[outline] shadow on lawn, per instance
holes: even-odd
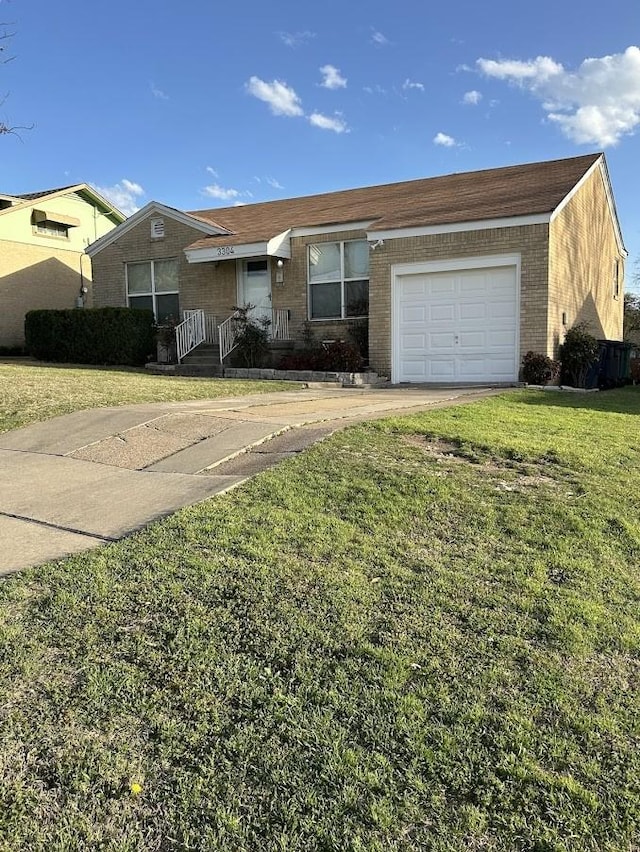
[[[42,369],[73,370],[102,371],[143,374],[149,376],[154,375],[142,366],[138,367],[125,365],[102,364],[81,364],[62,362],[53,362],[37,360],[29,356],[22,355],[20,356],[0,356],[0,366],[11,366],[28,367]]]
[[[587,393],[555,391],[536,391],[528,394],[518,401],[525,405],[542,406],[550,406],[569,409],[585,409],[591,411],[595,411],[634,415],[640,414],[640,386],[630,386],[621,388]]]

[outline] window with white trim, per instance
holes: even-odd
[[[127,297],[129,307],[152,310],[159,324],[165,323],[171,318],[179,323],[179,305],[178,262],[176,258],[130,263],[126,264]]]
[[[69,226],[61,223],[49,220],[40,220],[34,223],[34,232],[42,235],[59,237],[68,239],[69,233]]]
[[[369,287],[369,248],[366,239],[353,241],[327,242],[309,245],[308,254],[309,315],[310,319],[343,319],[368,315]]]

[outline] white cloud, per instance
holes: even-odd
[[[241,194],[238,190],[231,188],[223,188],[217,184],[213,184],[205,187],[202,191],[204,195],[216,199],[226,201],[230,201],[239,197]]]
[[[268,104],[274,115],[295,116],[304,115],[300,99],[294,90],[285,83],[277,80],[266,82],[255,76],[252,76],[246,86],[247,91],[252,95]]]
[[[150,85],[152,94],[155,98],[163,100],[168,100],[169,96],[162,90],[160,89],[152,82]]]
[[[576,71],[569,71],[549,57],[540,57],[528,62],[513,60],[500,61],[481,59],[477,60],[477,66],[484,75],[516,84],[530,91],[540,100],[549,120],[557,124],[565,136],[579,144],[594,144],[604,148],[618,143],[624,135],[632,133],[640,124],[640,47],[630,46],[622,53],[584,60]]]
[[[538,56],[535,60],[525,62],[517,60],[488,60],[481,58],[477,60],[477,65],[486,76],[517,81],[533,80],[539,83],[547,80],[551,77],[563,72],[563,67],[549,57]]]
[[[385,46],[389,44],[389,41],[385,35],[379,31],[372,28],[371,42],[379,46]]]
[[[364,86],[363,89],[366,93],[371,94],[379,94],[384,95],[387,93],[385,88],[383,88],[379,83],[374,86]]]
[[[343,118],[337,113],[334,117],[326,116],[316,111],[308,116],[309,121],[312,125],[325,130],[331,130],[339,134],[345,132],[349,132],[347,125]]]
[[[402,85],[403,90],[416,89],[423,91],[426,89],[423,83],[417,82],[412,82],[408,77]]]
[[[482,100],[482,95],[479,91],[475,90],[471,90],[464,93],[462,103],[466,105],[476,105]]]
[[[268,185],[275,189],[282,190],[285,188],[276,180],[277,179],[270,177],[265,178],[265,179]]]
[[[146,194],[141,185],[127,179],[123,179],[119,182],[109,187],[101,187],[96,184],[96,189],[100,195],[104,196],[108,200],[126,216],[131,216],[141,207],[136,202],[140,198]]]
[[[279,32],[278,35],[282,42],[289,47],[296,48],[306,43],[313,38],[315,38],[315,33],[307,31],[306,31],[292,33],[288,32]]]
[[[210,166],[206,166],[206,171],[214,177],[217,178],[219,177],[218,173],[215,169]]]
[[[432,141],[436,145],[447,147],[454,147],[458,144],[454,138],[442,132],[438,132]]]
[[[334,66],[328,64],[323,66],[319,69],[324,78],[320,85],[325,88],[330,89],[346,88],[347,84],[347,79],[342,76],[339,70]]]

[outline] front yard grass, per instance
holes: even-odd
[[[141,403],[209,399],[283,390],[294,390],[300,386],[290,382],[281,382],[192,378],[158,375],[132,368],[99,368],[95,367],[21,363],[0,360],[0,433],[37,421],[83,409]]]
[[[187,509],[113,546],[12,576],[0,588],[0,850],[261,850],[454,851],[638,852],[640,840],[640,393],[633,388],[581,397],[519,391],[469,405],[352,427],[221,498]]]

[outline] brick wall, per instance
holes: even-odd
[[[22,346],[24,342],[24,319],[27,312],[34,309],[66,309],[75,307],[82,279],[90,290],[91,280],[91,262],[89,258],[76,251],[2,240],[0,244],[0,303],[2,307],[0,314],[0,345],[9,347]],[[83,280],[80,274],[80,263],[82,267]],[[90,292],[86,301],[90,304]]]
[[[564,337],[564,332],[577,322],[585,321],[593,334],[599,338],[621,340],[623,335],[623,305],[622,258],[617,244],[601,170],[596,169],[550,224],[550,257],[548,335],[549,355],[557,355],[557,349]],[[619,298],[615,298],[613,290],[613,263],[617,258],[620,263],[621,276]],[[562,323],[562,312],[566,313],[566,327]]]

